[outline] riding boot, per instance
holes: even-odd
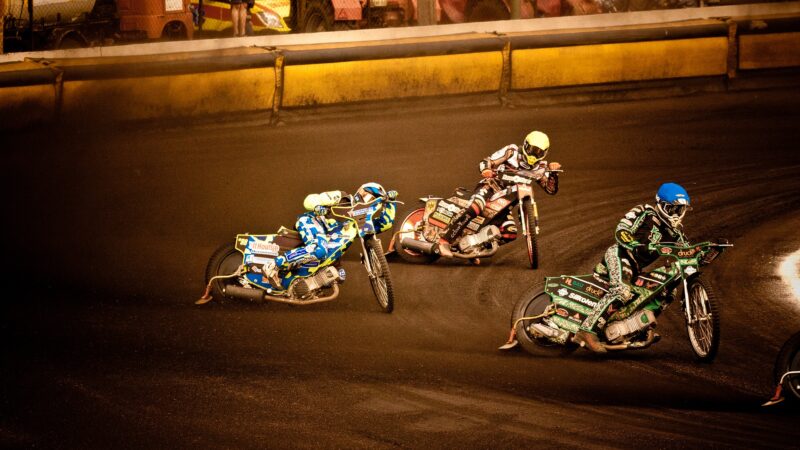
[[[454,217],[448,226],[442,234],[439,243],[439,254],[446,257],[452,257],[451,245],[454,240],[461,235],[462,232],[469,222],[478,215],[477,207],[474,202],[469,206],[459,215]]]
[[[589,331],[581,330],[575,334],[573,338],[573,342],[577,343],[582,347],[586,348],[595,353],[606,353],[607,350],[603,344],[599,341],[598,336],[594,333]]]

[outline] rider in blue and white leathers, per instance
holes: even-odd
[[[288,251],[274,260],[274,265],[265,266],[265,274],[273,286],[283,286],[288,276],[281,277],[280,274],[288,275],[289,271],[294,270],[296,275],[305,276],[311,273],[323,262],[329,259],[337,260],[346,251],[358,235],[358,231],[349,221],[336,219],[326,214],[329,207],[339,205],[350,205],[354,203],[371,203],[375,198],[387,196],[386,191],[378,183],[367,183],[358,188],[354,195],[350,196],[342,191],[330,191],[308,195],[304,201],[305,212],[298,216],[295,227],[305,245]],[[392,226],[396,210],[395,204],[387,201],[380,216],[374,222],[378,233],[384,231]],[[370,217],[366,223],[371,223]]]
[[[630,287],[642,269],[655,261],[660,255],[648,245],[663,242],[679,242],[685,240],[681,225],[682,218],[690,207],[690,199],[685,189],[676,183],[664,183],[657,191],[655,207],[647,204],[634,206],[620,221],[615,230],[615,242],[606,252],[603,260],[594,271],[602,276],[608,275],[610,284],[608,293],[603,296],[581,325],[580,330],[575,336],[575,342],[584,344],[590,350],[601,353],[607,351],[598,340],[595,329],[603,329],[608,315],[609,306],[615,302],[627,303],[633,296]]]

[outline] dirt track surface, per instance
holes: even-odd
[[[17,292],[4,297],[0,445],[50,447],[517,448],[548,447],[689,447],[796,448],[800,442],[800,414],[783,409],[765,410],[757,406],[772,394],[771,368],[780,344],[800,328],[800,305],[774,271],[781,257],[800,248],[800,95],[795,91],[765,91],[707,95],[640,102],[538,108],[392,111],[322,119],[298,116],[281,127],[231,122],[182,127],[139,126],[106,133],[72,130],[4,136],[2,154],[9,229],[4,240],[13,269],[5,277]],[[349,276],[336,302],[302,308],[273,304],[255,306],[233,302],[192,305],[203,289],[203,273],[209,253],[239,232],[265,233],[293,223],[306,193],[330,189],[354,190],[361,182],[374,180],[400,192],[400,218],[415,207],[417,196],[448,193],[478,180],[477,161],[535,128],[550,133],[553,159],[566,168],[557,197],[539,193],[541,269],[528,270],[523,242],[508,245],[483,266],[441,262],[427,267],[391,261],[397,308],[391,316],[379,312],[353,247],[344,261]],[[512,304],[526,291],[541,285],[544,275],[589,272],[609,244],[616,221],[634,204],[651,201],[660,182],[678,181],[688,189],[695,208],[684,221],[691,238],[728,237],[736,245],[707,271],[722,303],[722,340],[718,359],[711,365],[694,364],[678,307],[669,309],[658,322],[663,340],[647,351],[596,357],[586,352],[501,353],[495,349],[506,340]]]

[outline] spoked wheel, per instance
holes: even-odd
[[[392,313],[394,305],[393,289],[388,265],[379,239],[372,237],[366,241],[366,256],[369,260],[369,264],[371,268],[370,279],[371,286],[379,305],[385,313]]]
[[[524,198],[522,201],[522,207],[524,211],[527,231],[526,242],[528,253],[529,262],[531,269],[538,269],[539,265],[538,244],[537,240],[536,227],[532,202],[530,198]]]
[[[541,318],[530,320],[518,320],[524,317],[534,317],[543,314],[548,306],[552,303],[549,295],[542,291],[536,291],[533,293],[529,293],[522,297],[514,307],[511,319],[511,325],[515,327],[517,340],[524,349],[530,353],[535,353],[542,347],[550,347],[558,345],[544,338],[536,338],[529,330],[531,325],[541,322]]]
[[[720,323],[718,301],[710,286],[699,277],[692,280],[688,285],[691,316],[687,318],[687,329],[691,346],[697,360],[703,362],[712,362],[718,350],[720,339]]]
[[[777,358],[774,375],[776,386],[784,376],[789,372],[795,372],[800,371],[800,332],[798,332],[787,341],[781,349]],[[783,382],[783,395],[787,402],[791,403],[795,406],[800,406],[800,374],[795,375],[787,375]]]
[[[243,255],[235,248],[233,243],[223,245],[216,250],[212,255],[206,268],[205,279],[206,284],[212,277],[228,275],[235,273],[243,262]],[[212,282],[212,294],[215,299],[220,300],[225,298],[224,289],[226,285],[238,285],[238,277],[233,277],[229,278],[223,278],[217,279]]]
[[[402,239],[406,237],[425,241],[421,234],[417,231],[419,226],[423,219],[424,213],[424,208],[419,208],[408,215],[401,225],[399,232],[395,235],[395,245],[398,254],[403,260],[411,263],[424,264],[432,263],[438,259],[439,255],[423,253],[402,247]]]

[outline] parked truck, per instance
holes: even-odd
[[[418,0],[251,0],[250,5],[253,29],[256,34],[267,33],[337,31],[370,28],[397,27],[415,25],[418,20]],[[436,23],[458,23],[510,19],[511,0],[435,0]],[[198,30],[205,32],[227,32],[231,27],[230,21],[229,0],[191,0]],[[520,18],[534,18],[534,0],[520,0]],[[541,2],[562,0],[537,0]]]
[[[0,0],[0,11],[3,16],[3,52],[75,48],[162,39],[168,40],[193,38],[192,14],[189,8],[189,0]]]
[[[375,28],[414,25],[418,19],[418,0],[290,0],[292,13],[287,22],[294,31],[305,32],[326,31],[365,28]],[[434,0],[435,4],[437,23],[458,23],[510,19],[511,0]],[[521,0],[520,18],[534,18],[534,7],[530,0]]]

